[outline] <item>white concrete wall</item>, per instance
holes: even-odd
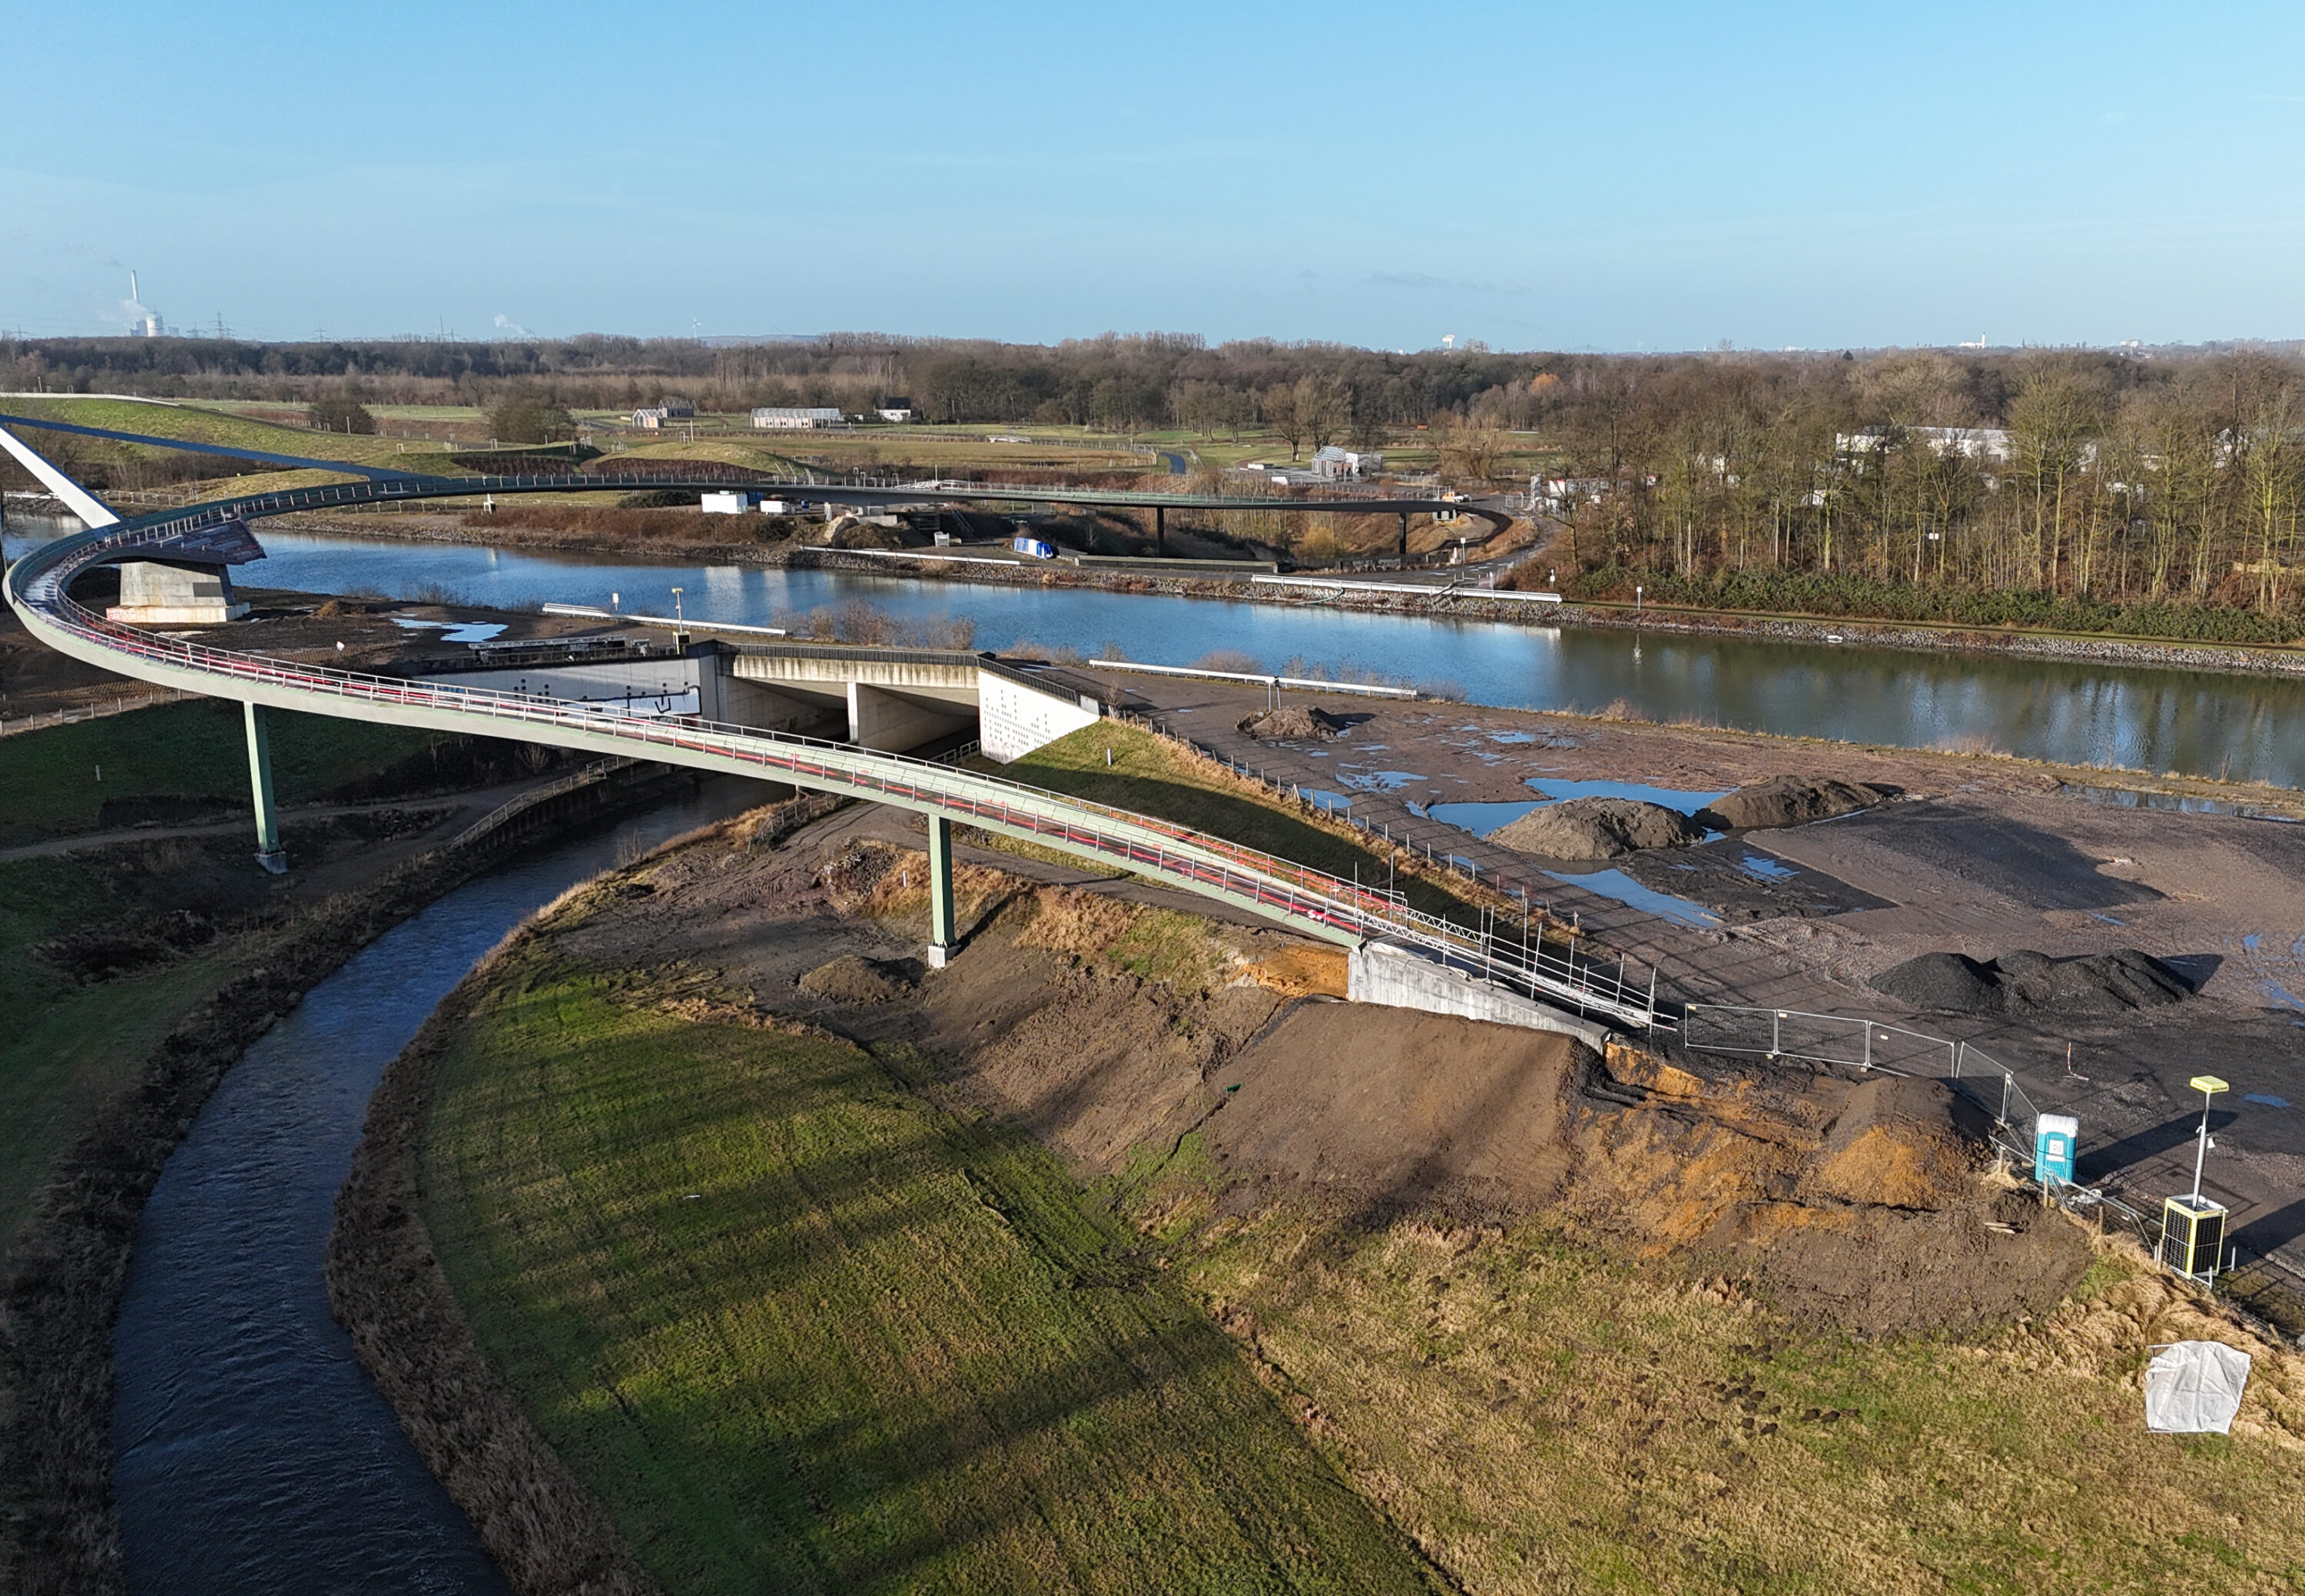
[[[979,677],[980,738],[983,752],[989,757],[1005,764],[1076,730],[1095,724],[1101,717],[1099,708],[1031,688],[988,671]]]
[[[668,658],[582,665],[556,665],[446,673],[427,679],[428,684],[446,687],[547,696],[563,701],[611,704],[637,714],[697,714],[702,713],[698,661],[689,658]]]
[[[122,585],[120,604],[107,610],[107,618],[134,624],[214,624],[239,619],[248,612],[248,605],[236,602],[224,568],[184,568],[148,561],[127,561],[119,567]]]
[[[848,683],[849,742],[880,752],[903,753],[965,730],[975,721],[973,711],[931,699],[925,703],[859,682]]]
[[[1374,941],[1349,952],[1348,995],[1352,1000],[1569,1035],[1599,1051],[1605,1048],[1609,1032],[1605,1026],[1537,1002],[1424,957],[1398,944]]]

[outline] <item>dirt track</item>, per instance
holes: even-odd
[[[1259,742],[1237,728],[1265,702],[1259,688],[1117,675],[1110,680],[1177,730],[1279,780],[1352,795],[1355,816],[1416,844],[1477,861],[1483,880],[1526,890],[1636,959],[1654,963],[1677,995],[1705,1002],[1876,1017],[1974,1044],[2012,1069],[2039,1107],[2080,1116],[2083,1178],[2117,1175],[2148,1200],[2190,1188],[2198,1097],[2185,1082],[2209,1071],[2235,1087],[2218,1105],[2206,1188],[2233,1208],[2236,1244],[2305,1268],[2305,825],[2088,800],[2080,785],[2143,789],[2145,803],[2220,802],[2305,816],[2294,792],[2047,767],[1996,756],[1855,747],[1724,730],[1467,706],[1306,696],[1306,702],[1356,722],[1341,738],[1319,743]],[[1707,793],[1783,773],[1895,786],[1901,801],[1858,815],[1613,861],[1637,882],[1710,908],[1720,925],[1688,926],[1606,899],[1545,873],[1546,865],[1425,815],[1427,803],[1526,801],[1529,779],[1604,780]],[[1920,952],[1943,949],[1982,960],[2025,948],[2061,957],[2129,947],[2171,962],[2202,984],[2190,1002],[2123,1016],[2005,1021],[1917,1012],[1869,987],[1869,977]]]
[[[1219,927],[1224,958],[1199,975],[1150,980],[1075,951],[1112,933],[1109,893],[1166,904],[1167,894],[963,846],[965,952],[941,973],[922,967],[917,916],[887,909],[886,893],[922,867],[902,818],[855,807],[768,852],[710,841],[667,858],[561,942],[567,953],[612,968],[711,969],[749,990],[758,1004],[867,1040],[906,1040],[950,1061],[941,1090],[957,1103],[1023,1122],[1092,1182],[1159,1181],[1150,1171],[1205,1156],[1223,1209],[1242,1212],[1281,1193],[1370,1225],[1418,1210],[1484,1220],[1546,1211],[1681,1270],[1719,1270],[1757,1281],[1795,1315],[1865,1333],[1970,1325],[2044,1307],[2078,1280],[2087,1253],[2078,1233],[1980,1175],[1981,1144],[1963,1131],[1951,1096],[1930,1082],[1848,1082],[1778,1069],[1688,1071],[1627,1052],[1604,1062],[1562,1037],[1333,1001],[1343,977],[1340,953],[1251,926]],[[1033,883],[1089,881],[1050,899]]]

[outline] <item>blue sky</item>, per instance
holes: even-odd
[[[2284,5],[1415,4],[1088,6],[874,4],[156,4],[20,7],[4,24],[8,93],[0,107],[0,326],[50,334],[117,330],[131,266],[166,319],[266,337],[434,333],[762,333],[857,329],[1042,340],[1151,329],[1420,348],[1451,335],[1519,349],[2165,341],[2305,336],[2305,7]]]

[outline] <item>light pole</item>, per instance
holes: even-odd
[[[684,652],[687,644],[683,602],[684,587],[674,586],[671,590],[676,604],[676,649]]]
[[[2208,1122],[2211,1104],[2215,1095],[2230,1090],[2229,1084],[2221,1079],[2205,1074],[2192,1078],[2189,1084],[2204,1094],[2204,1107],[2198,1135],[2196,1169],[2191,1198],[2197,1203],[2200,1200],[2202,1178],[2206,1150],[2208,1144]]]
[[[1643,585],[1636,585],[1636,595],[1637,624],[1641,618],[1642,605]]]

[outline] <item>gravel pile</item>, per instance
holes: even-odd
[[[1784,827],[1836,816],[1876,806],[1895,795],[1895,789],[1839,781],[1782,775],[1745,784],[1699,813],[1699,818],[1722,831]]]
[[[911,990],[913,983],[881,963],[852,954],[843,956],[803,975],[796,985],[809,995],[837,1003],[862,1006],[888,1003]]]
[[[1688,816],[1654,803],[1612,797],[1588,797],[1540,807],[1492,833],[1490,840],[1517,850],[1561,860],[1612,859],[1639,849],[1684,846],[1702,841],[1707,828]]]
[[[1262,740],[1331,740],[1348,730],[1351,722],[1315,707],[1294,705],[1254,715],[1240,722],[1240,730]]]
[[[2105,953],[2056,959],[2031,950],[2017,950],[1984,963],[1948,952],[1919,955],[1874,977],[1872,987],[1921,1009],[1943,1012],[2016,1018],[2105,1015],[2175,1003],[2193,994],[2192,986],[2170,967],[2136,949],[2122,949]]]

